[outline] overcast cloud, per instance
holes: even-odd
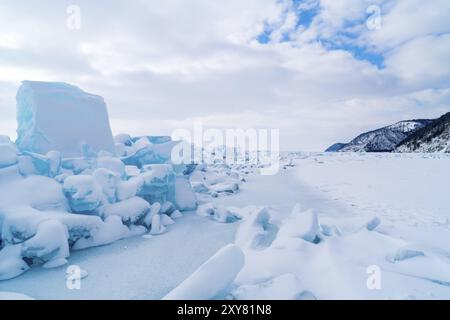
[[[450,110],[450,0],[394,0],[303,0],[99,0],[93,1],[29,0],[25,1],[1,0],[0,8],[0,132],[15,137],[15,93],[22,80],[62,81],[77,85],[86,91],[102,95],[107,103],[114,133],[127,132],[133,134],[170,134],[175,128],[192,128],[193,121],[202,120],[205,126],[225,128],[280,128],[282,150],[321,150],[335,142],[345,142],[361,132],[408,118],[434,118]],[[71,31],[66,24],[68,16],[66,10],[69,5],[78,5],[81,10],[81,29]],[[366,8],[377,4],[381,10],[381,28],[374,30],[367,28],[366,21],[374,16]]]

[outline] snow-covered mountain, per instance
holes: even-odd
[[[425,153],[434,152],[441,152],[450,153],[450,111],[426,126],[416,131],[400,143],[395,150],[397,152],[421,152]]]
[[[409,120],[401,121],[392,125],[361,134],[348,143],[338,143],[331,146],[325,152],[391,152],[405,139],[418,130],[433,122],[434,120],[420,119],[418,120]]]

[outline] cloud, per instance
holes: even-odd
[[[81,30],[69,30],[66,25],[68,1],[31,0],[25,4],[10,0],[4,0],[0,5],[0,79],[3,83],[0,92],[1,123],[8,123],[5,134],[15,135],[11,129],[14,118],[14,96],[21,79],[29,79],[70,82],[88,91],[104,96],[109,108],[113,130],[117,133],[125,131],[135,134],[168,134],[179,126],[189,128],[195,119],[203,119],[205,126],[226,127],[276,127],[280,129],[282,149],[320,150],[338,140],[345,141],[361,131],[408,117],[438,117],[450,100],[449,94],[448,34],[449,28],[448,1],[437,0],[432,2],[412,0],[387,1],[345,0],[255,0],[237,1],[176,0],[158,1],[144,0],[78,1],[81,11]],[[369,4],[379,4],[382,10],[382,29],[369,31],[365,25]],[[371,55],[382,57],[383,65],[375,63]],[[268,41],[260,41],[264,35]]]
[[[435,36],[432,35],[412,40],[397,48],[392,50],[387,56],[387,60],[386,64],[389,71],[399,76],[407,83],[423,87],[433,86],[434,87],[450,87],[450,34]]]

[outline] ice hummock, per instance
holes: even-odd
[[[86,93],[80,89],[67,84],[24,81],[17,95],[18,130],[19,136],[15,143],[6,136],[0,135],[0,280],[14,278],[32,267],[56,268],[70,262],[70,251],[108,244],[121,239],[145,234],[155,236],[171,231],[173,224],[186,213],[197,210],[197,193],[192,187],[190,178],[198,164],[184,165],[174,165],[170,158],[173,147],[181,142],[162,136],[147,136],[136,138],[123,134],[112,138],[105,104],[103,98]],[[205,166],[199,169],[208,178],[206,191],[229,193],[222,187],[212,191],[213,187],[237,183],[239,176],[228,167],[220,165],[209,168]],[[219,207],[210,218],[220,222],[231,222],[237,219],[231,211]]]
[[[245,262],[244,254],[238,246],[230,244],[221,249],[201,266],[183,282],[165,296],[163,300],[204,300],[219,297],[227,291],[238,274],[244,266]]]
[[[16,142],[19,149],[42,154],[55,150],[60,151],[63,157],[76,157],[82,155],[83,146],[87,145],[95,151],[105,150],[115,155],[115,147],[110,127],[106,105],[102,97],[85,92],[79,88],[65,83],[51,82],[23,81],[17,95],[17,104],[18,138]]]

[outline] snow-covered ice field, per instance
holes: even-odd
[[[136,236],[105,246],[74,252],[69,259],[69,264],[77,264],[88,273],[79,290],[67,290],[65,276],[66,266],[53,269],[35,268],[17,278],[0,282],[0,292],[17,292],[39,299],[161,299],[225,245],[235,242],[245,253],[245,264],[232,284],[217,298],[253,299],[275,298],[284,299],[450,299],[450,177],[449,173],[450,157],[445,155],[373,154],[340,153],[314,154],[290,154],[296,167],[288,167],[275,176],[248,175],[237,194],[210,199],[215,206],[240,207],[242,221],[231,223],[219,223],[193,213],[185,213],[165,234],[151,237]],[[210,276],[210,282],[201,284],[207,288],[234,266],[223,265],[223,271]],[[191,280],[192,292],[198,292]]]

